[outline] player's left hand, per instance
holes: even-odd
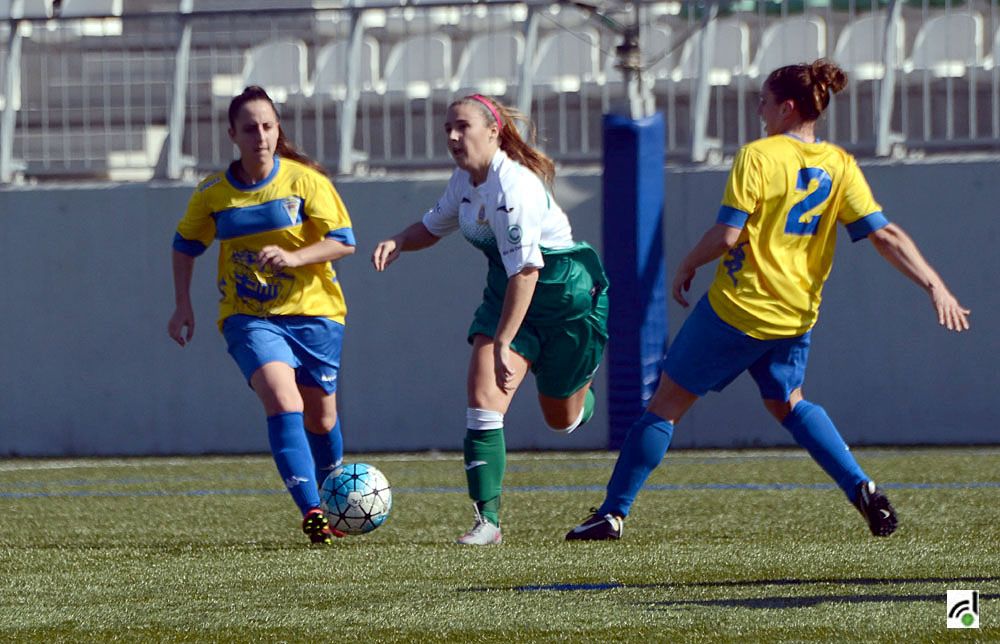
[[[971,311],[960,304],[952,293],[946,289],[934,289],[931,293],[932,302],[937,312],[939,324],[952,331],[961,332],[970,328],[968,317]]]
[[[279,269],[284,268],[292,268],[302,265],[295,253],[284,249],[275,245],[269,245],[262,248],[258,254],[257,261],[261,266]]]
[[[504,344],[494,343],[494,368],[497,386],[505,393],[510,392],[514,387],[516,371],[511,356],[511,351],[509,346]]]

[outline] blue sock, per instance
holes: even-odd
[[[307,438],[312,456],[315,463],[315,472],[317,484],[321,485],[330,472],[342,463],[343,457],[343,441],[339,414],[337,421],[328,433],[318,434],[306,431]]]
[[[306,436],[302,412],[288,412],[267,417],[269,443],[274,461],[281,477],[296,504],[304,515],[311,509],[321,506],[317,485],[313,478],[315,466]]]
[[[844,492],[852,503],[856,501],[858,485],[869,479],[849,450],[824,408],[803,399],[794,408],[781,424],[790,431],[798,444],[803,447]]]
[[[647,411],[633,424],[627,435],[608,485],[606,499],[597,512],[601,515],[608,513],[627,516],[636,496],[651,472],[660,464],[669,446],[674,428],[673,423]]]

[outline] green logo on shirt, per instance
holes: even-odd
[[[507,236],[508,240],[512,243],[516,243],[520,242],[522,236],[522,232],[521,228],[517,224],[513,224],[507,228]]]

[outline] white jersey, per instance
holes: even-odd
[[[543,250],[565,249],[574,246],[571,227],[566,215],[551,197],[541,179],[530,170],[512,159],[502,150],[498,149],[493,158],[485,182],[474,187],[468,172],[459,168],[455,170],[443,195],[435,206],[423,216],[422,222],[429,232],[438,237],[443,237],[459,229],[472,244],[489,255],[491,251],[499,254],[508,277],[515,275],[526,267],[543,268]]]

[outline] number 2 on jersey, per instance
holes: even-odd
[[[807,221],[800,221],[801,217],[827,200],[832,190],[832,179],[826,171],[820,168],[802,168],[799,172],[797,180],[797,190],[806,191],[814,180],[818,182],[816,188],[791,208],[787,214],[785,232],[789,234],[806,236],[815,234],[822,213],[817,213]]]

